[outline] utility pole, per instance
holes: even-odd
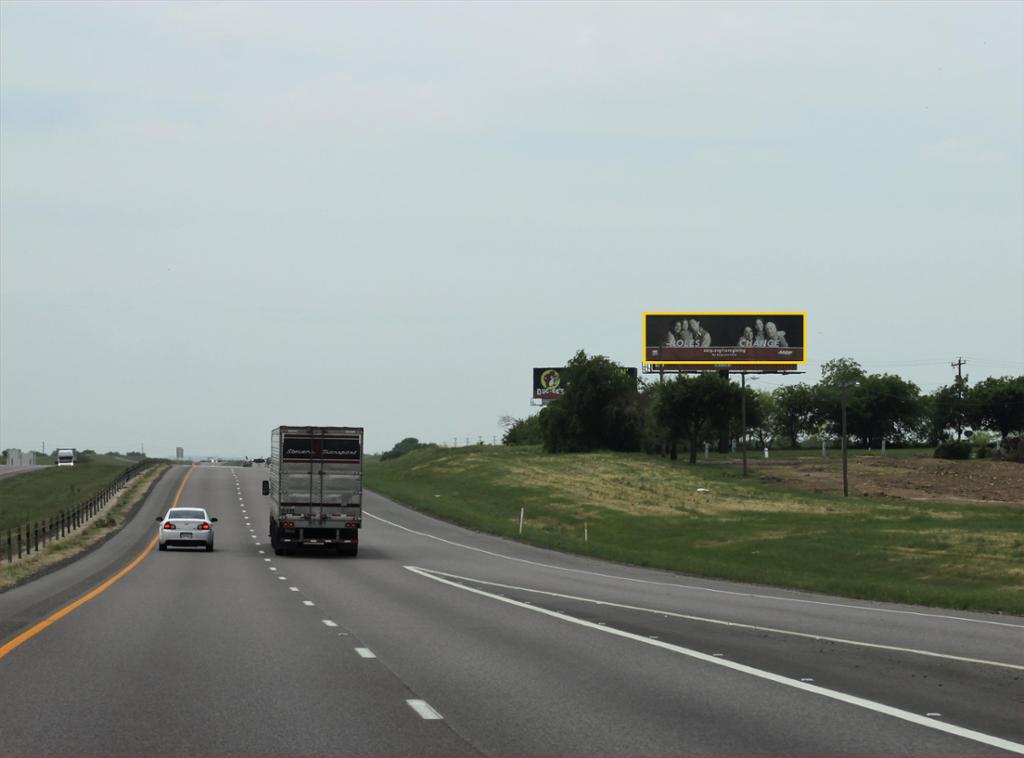
[[[965,379],[962,372],[962,367],[967,361],[959,356],[958,359],[949,365],[957,369],[956,392],[957,409],[956,418],[957,439],[961,440],[963,431],[962,422],[962,405]]]
[[[963,381],[962,372],[962,367],[967,361],[961,357],[958,357],[957,361],[951,363],[951,367],[957,368],[958,377],[958,381]]]

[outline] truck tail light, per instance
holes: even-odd
[[[355,522],[348,522],[345,524],[345,528],[357,528],[359,525]]]
[[[282,527],[287,529],[291,529],[294,528],[294,522],[286,521],[287,522],[282,522]]]

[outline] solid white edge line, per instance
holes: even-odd
[[[502,559],[570,573],[574,573],[630,582],[712,593],[769,600],[835,607],[872,612],[912,615],[928,618],[1002,626],[1024,630],[1024,624],[1015,624],[990,620],[888,608],[875,608],[866,606],[825,601],[742,592],[668,582],[642,579],[554,565],[507,555],[460,543],[424,532],[418,531],[373,514],[364,509],[362,514],[373,519],[410,533],[464,549]]]
[[[407,699],[406,702],[419,716],[425,720],[440,720],[444,718],[424,700],[418,699]]]
[[[361,647],[357,647],[355,650],[359,656],[363,658],[370,659],[376,658],[376,656],[369,648]]]
[[[435,575],[428,570],[406,565],[405,569],[429,579],[501,602],[591,629],[673,652],[778,684],[801,690],[966,739],[1013,752],[1024,754],[1024,745],[1007,740],[943,722],[890,706],[816,685],[789,678],[749,666],[709,655],[687,648],[574,617],[567,614],[538,607],[469,586]]]
[[[919,655],[1017,670],[1024,670],[1024,665],[972,658],[917,649],[880,644],[781,629],[684,614],[676,612],[630,605],[537,589],[482,580],[441,571],[431,570],[433,574],[489,586],[526,592],[598,605],[648,613],[729,627],[761,631],[836,643]]]

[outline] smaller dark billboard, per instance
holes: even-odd
[[[565,367],[543,367],[541,368],[533,368],[533,398],[543,400],[553,400],[561,397],[565,390],[564,377]],[[623,370],[635,381],[638,375],[637,367],[624,367]]]

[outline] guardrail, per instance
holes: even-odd
[[[112,497],[127,485],[130,480],[158,462],[153,460],[147,460],[133,465],[97,493],[73,506],[62,510],[52,516],[36,521],[32,521],[7,530],[5,535],[0,542],[0,561],[5,556],[8,563],[39,552],[43,548],[72,534],[98,514]]]

